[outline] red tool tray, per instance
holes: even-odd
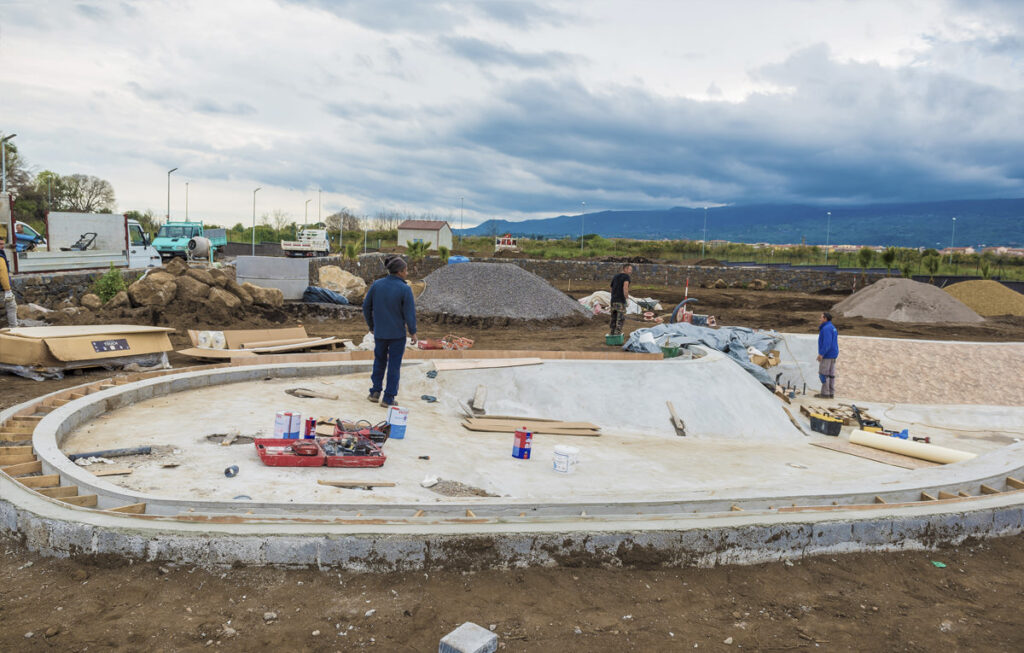
[[[269,466],[298,467],[317,467],[324,466],[327,461],[327,457],[323,450],[314,439],[277,439],[259,438],[254,440],[257,452],[263,463]],[[316,453],[312,455],[300,455],[294,452],[292,447],[311,447],[316,448]]]
[[[347,436],[357,438],[371,451],[370,455],[326,455],[326,463],[327,467],[359,468],[380,467],[384,465],[387,458],[382,452],[378,445],[367,437],[348,433]],[[317,438],[323,451],[325,443],[331,440],[340,440],[340,437],[332,438]]]

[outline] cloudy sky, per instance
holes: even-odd
[[[189,215],[223,223],[249,222],[255,187],[258,214],[279,208],[301,219],[307,198],[314,217],[321,187],[324,215],[343,207],[368,215],[382,209],[433,213],[458,220],[463,197],[466,226],[493,217],[517,219],[590,211],[765,202],[850,203],[1024,196],[1024,2],[989,0],[605,0],[536,2],[512,0],[320,0],[112,1],[0,0],[0,132],[18,134],[16,143],[33,168],[98,175],[114,184],[120,209],[166,211],[167,169],[180,168],[171,178],[171,216],[184,216],[185,182],[189,182]]]

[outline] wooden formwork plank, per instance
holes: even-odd
[[[59,485],[60,481],[60,476],[57,474],[28,477],[17,478],[16,480],[26,487],[33,488],[55,487]]]
[[[60,486],[59,487],[41,488],[37,489],[37,493],[53,498],[68,498],[78,496],[78,486]]]
[[[11,418],[11,421],[35,423],[39,422],[43,417],[30,414],[28,415],[16,415]]]
[[[1,471],[13,477],[35,473],[38,473],[42,471],[42,465],[41,461],[36,461],[32,462],[27,462],[4,467],[0,467],[0,471]]]
[[[956,494],[944,491],[938,491],[938,499],[953,499],[958,498],[958,495]]]
[[[17,454],[5,455],[0,452],[0,467],[2,467],[22,463],[31,462],[36,460],[36,456],[30,453],[26,454]]]
[[[0,455],[22,454],[27,453],[32,453],[34,448],[30,445],[19,445],[17,446],[10,446],[0,447]]]
[[[19,442],[31,440],[32,434],[16,433],[11,433],[0,430],[0,442]]]
[[[997,494],[1001,491],[985,484],[980,484],[980,490],[982,494]]]
[[[108,509],[105,511],[128,514],[144,514],[146,511],[146,503],[138,503],[134,504],[131,504]]]
[[[98,497],[95,495],[80,495],[61,498],[60,500],[70,504],[85,507],[96,507],[98,502]]]
[[[32,434],[35,428],[35,423],[30,423],[9,421],[0,426],[3,431],[11,433],[20,433],[30,435]]]
[[[1006,478],[1006,482],[1009,487],[1016,489],[1024,489],[1024,481],[1008,476]]]

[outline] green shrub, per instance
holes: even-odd
[[[94,281],[91,289],[93,293],[100,297],[103,302],[106,303],[119,292],[127,290],[127,285],[124,280],[123,276],[119,270],[116,270],[112,262],[108,271]]]
[[[442,263],[447,263],[451,253],[448,247],[443,245],[438,247],[438,253]]]
[[[358,243],[350,242],[345,245],[344,252],[344,257],[349,260],[357,260],[359,253],[359,247]]]

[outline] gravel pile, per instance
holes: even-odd
[[[835,305],[832,312],[838,315],[849,317],[861,317],[899,322],[925,322],[972,323],[984,321],[983,317],[948,293],[932,285],[902,278],[885,278],[868,286]]]
[[[417,301],[417,309],[423,312],[438,313],[477,318],[506,318],[526,320],[552,320],[573,316],[590,316],[589,312],[579,303],[555,288],[542,278],[512,264],[482,263],[460,263],[443,266],[424,278],[426,288]]]
[[[1024,316],[1024,294],[1019,293],[995,281],[989,280],[976,280],[957,283],[943,289],[982,316],[1010,315]]]

